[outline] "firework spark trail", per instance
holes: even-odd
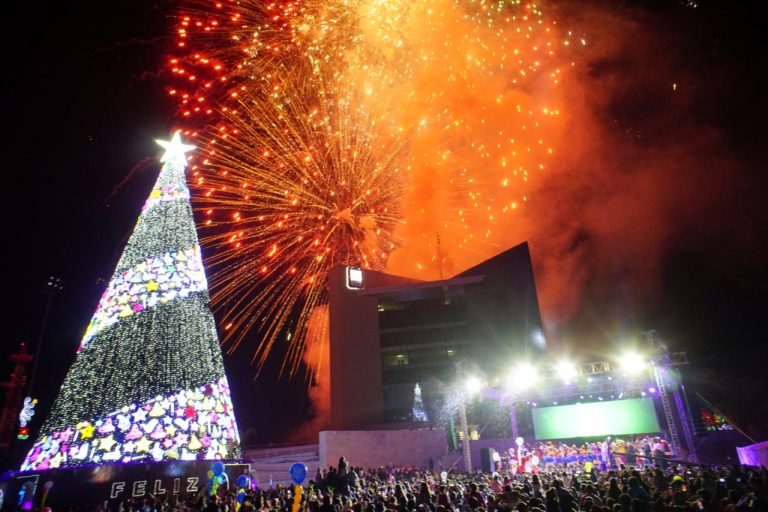
[[[325,303],[327,269],[336,264],[354,264],[382,270],[388,252],[394,247],[389,234],[398,218],[397,197],[403,193],[402,176],[394,166],[402,144],[391,147],[377,135],[375,123],[363,111],[352,111],[343,101],[327,100],[321,90],[304,91],[305,82],[288,73],[275,89],[273,79],[247,88],[240,96],[238,107],[222,113],[226,128],[213,129],[204,145],[205,162],[199,163],[207,191],[200,201],[210,220],[205,223],[213,229],[204,240],[220,249],[209,259],[212,283],[218,283],[211,300],[228,308],[223,317],[227,330],[244,334],[256,327],[264,336],[255,351],[255,361],[261,367],[281,333],[291,332],[291,340],[284,370],[294,375],[301,360],[307,324],[315,306]],[[238,336],[230,349],[236,348],[243,338]],[[205,172],[208,165],[216,167],[216,173]]]
[[[198,210],[205,214],[203,243],[216,249],[210,259],[213,303],[219,308],[233,351],[249,333],[259,332],[253,360],[261,367],[277,341],[290,340],[283,369],[293,376],[301,364],[307,327],[314,308],[325,303],[326,272],[335,264],[356,265],[422,278],[454,273],[508,246],[519,217],[514,212],[525,204],[532,180],[542,173],[561,136],[559,89],[565,69],[570,65],[559,52],[572,44],[571,37],[546,20],[537,5],[518,1],[394,0],[334,0],[262,4],[256,1],[198,4],[179,19],[179,50],[170,65],[178,84],[171,90],[201,151],[193,175]]]

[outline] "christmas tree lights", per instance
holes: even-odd
[[[37,440],[22,464],[22,470],[38,470],[96,464],[174,460],[208,460],[240,457],[239,438],[213,317],[208,306],[208,290],[185,179],[186,153],[194,147],[182,144],[178,132],[171,141],[158,141],[166,150],[160,175],[143,208],[133,232],[81,341],[76,358]]]

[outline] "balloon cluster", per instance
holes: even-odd
[[[246,474],[242,474],[238,476],[237,481],[236,481],[238,488],[236,499],[237,502],[235,507],[235,511],[238,512],[243,503],[246,495],[246,488],[250,488],[250,479]]]
[[[210,469],[207,475],[209,479],[208,484],[208,488],[209,496],[213,496],[217,494],[219,486],[228,482],[226,473],[224,472],[225,468],[224,463],[218,461],[213,464],[211,471]]]
[[[302,463],[293,463],[288,470],[292,481],[296,484],[295,488],[293,505],[292,508],[292,512],[298,512],[301,504],[301,500],[303,489],[301,485],[307,474],[307,466]]]

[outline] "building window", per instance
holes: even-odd
[[[408,353],[386,353],[382,355],[382,365],[386,367],[403,366],[409,365],[411,361]]]

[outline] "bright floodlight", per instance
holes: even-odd
[[[479,393],[482,389],[482,383],[480,379],[476,377],[472,376],[466,379],[464,384],[464,388],[468,395],[473,395]]]
[[[575,379],[577,375],[577,371],[576,367],[573,363],[566,361],[560,361],[556,366],[556,371],[558,378],[559,378],[566,382],[569,382]]]
[[[520,363],[513,369],[509,377],[508,382],[509,387],[515,390],[524,390],[532,387],[536,380],[538,380],[538,374],[535,368],[530,363]]]
[[[636,352],[625,352],[622,356],[619,362],[621,371],[630,375],[636,375],[642,372],[646,366],[646,362],[640,354]]]
[[[528,363],[522,363],[517,367],[516,372],[519,379],[529,383],[529,385],[538,379],[538,373],[535,367]]]

